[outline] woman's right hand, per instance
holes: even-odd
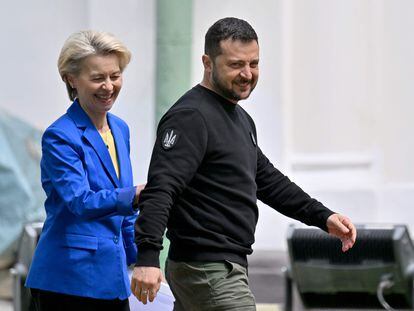
[[[146,184],[141,184],[136,186],[136,193],[134,199],[134,205],[138,204],[139,197],[142,190],[145,188]]]

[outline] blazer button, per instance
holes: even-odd
[[[116,244],[118,244],[119,240],[118,236],[114,236],[113,238],[113,242]]]

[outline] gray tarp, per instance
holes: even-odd
[[[30,125],[0,109],[0,269],[5,268],[13,262],[17,243],[25,223],[35,221],[43,221],[45,216],[43,205],[45,199],[45,195],[41,187],[40,176],[41,138],[42,132]]]

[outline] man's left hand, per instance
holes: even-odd
[[[332,214],[327,220],[327,226],[329,234],[337,237],[341,240],[342,244],[342,251],[345,252],[352,248],[356,240],[356,236],[357,234],[356,229],[348,217],[338,214]]]

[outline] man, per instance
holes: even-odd
[[[167,236],[171,242],[166,268],[166,277],[176,300],[173,310],[255,310],[255,300],[248,286],[247,273],[247,255],[251,254],[255,228],[258,217],[257,198],[281,213],[310,225],[316,226],[342,239],[342,250],[346,251],[353,246],[356,236],[356,229],[347,217],[334,213],[308,195],[273,166],[259,148],[254,122],[246,112],[238,105],[238,101],[248,98],[257,83],[259,74],[259,47],[256,33],[246,21],[234,18],[223,18],[210,27],[205,38],[205,55],[203,55],[204,75],[202,82],[179,99],[160,121],[150,166],[147,185],[139,201],[141,212],[135,224],[136,241],[138,248],[138,257],[131,284],[132,293],[144,304],[153,300],[160,286],[161,274],[159,267],[159,257],[164,229],[168,227]]]

